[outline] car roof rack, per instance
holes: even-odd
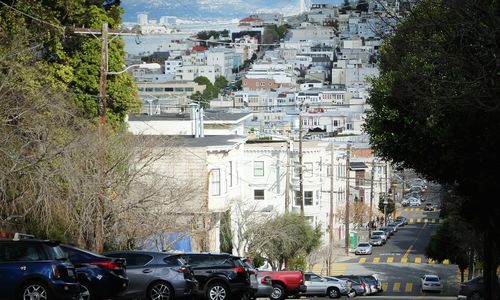
[[[18,241],[28,239],[34,239],[35,236],[30,234],[20,233],[16,232],[13,239],[14,241]]]

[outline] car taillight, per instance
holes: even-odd
[[[183,266],[180,267],[174,270],[177,272],[180,273],[189,273],[189,269]]]
[[[92,265],[102,266],[103,267],[110,270],[122,270],[126,268],[121,264],[114,262],[96,261],[98,262],[91,262]]]
[[[268,278],[266,277],[265,277],[261,279],[261,283],[264,284],[268,284],[269,282]]]
[[[61,278],[61,274],[59,270],[58,266],[54,265],[52,265],[52,272],[55,278]]]
[[[245,268],[241,267],[236,267],[229,269],[237,273],[243,273],[245,272]]]

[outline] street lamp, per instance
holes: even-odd
[[[124,69],[120,71],[115,72],[111,72],[107,71],[106,74],[109,75],[116,75],[121,74],[127,71],[132,68],[137,67],[141,69],[156,70],[161,68],[160,64],[156,63],[143,63],[139,64],[133,64],[128,66]]]

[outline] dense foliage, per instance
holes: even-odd
[[[369,102],[373,109],[366,121],[366,130],[371,136],[372,145],[379,156],[413,169],[432,180],[453,185],[465,200],[461,213],[464,219],[472,223],[477,231],[484,233],[485,279],[488,286],[498,264],[492,258],[499,255],[500,235],[500,201],[495,200],[500,193],[500,186],[494,184],[498,176],[494,166],[500,166],[500,140],[497,135],[500,130],[500,46],[500,1],[428,0],[421,2],[414,10],[398,27],[394,36],[387,40],[381,51],[380,77],[374,81]]]
[[[306,256],[315,250],[320,247],[322,231],[320,226],[313,227],[305,217],[294,214],[284,214],[252,225],[247,232],[247,238],[249,241],[249,252],[251,257],[258,256],[265,258],[271,265],[275,269],[279,269],[283,266],[290,269],[292,265],[296,266],[301,265],[300,261]]]
[[[2,48],[8,52],[15,51],[19,45],[17,39],[21,38],[25,42],[24,46],[35,48],[40,59],[46,62],[54,80],[72,92],[70,97],[84,112],[86,117],[90,119],[97,117],[97,102],[99,91],[100,40],[90,35],[79,35],[72,32],[72,27],[80,27],[93,28],[100,30],[103,22],[107,22],[110,29],[118,29],[123,11],[118,5],[119,1],[100,1],[94,0],[72,1],[61,0],[49,1],[37,1],[21,0],[19,1],[4,1],[9,7],[3,4],[0,8],[0,25]],[[138,107],[138,103],[135,86],[132,77],[125,73],[121,75],[109,76],[107,92],[108,100],[108,120],[113,127],[118,128],[122,126],[124,118],[127,112]],[[120,71],[124,63],[123,41],[119,38],[114,38],[109,44],[109,71]]]

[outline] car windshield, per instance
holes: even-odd
[[[426,276],[425,281],[433,282],[437,282],[440,280],[436,277],[432,276],[433,277],[427,277]]]
[[[380,239],[382,238],[378,235],[373,235],[375,236],[371,236],[373,237],[371,238],[377,240],[375,239]]]
[[[369,247],[369,244],[367,243],[361,243],[357,245],[360,247]]]

